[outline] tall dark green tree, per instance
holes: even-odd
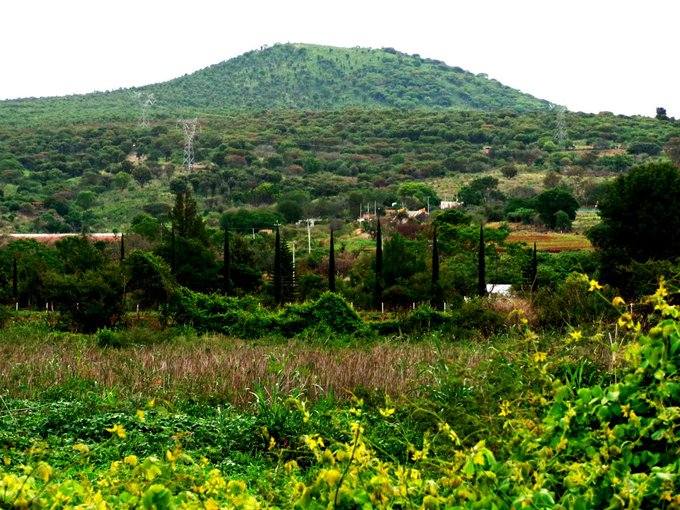
[[[655,261],[672,261],[680,258],[680,172],[671,162],[658,162],[635,167],[609,184],[598,205],[601,222],[588,232],[588,236],[598,251],[601,261],[601,278],[631,297],[642,290],[639,284],[632,283],[640,277],[640,271],[636,270],[633,263],[642,264]],[[651,279],[656,283],[657,275]]]
[[[175,228],[176,235],[181,238],[197,239],[206,245],[208,241],[206,230],[202,219],[198,214],[197,203],[189,187],[185,190],[177,193],[175,199],[175,204],[171,212],[172,223]]]
[[[530,278],[531,292],[535,292],[537,285],[537,269],[538,265],[537,260],[537,246],[535,241],[533,245],[532,258],[531,265]]]
[[[381,307],[383,291],[383,260],[382,237],[380,218],[378,214],[377,218],[376,239],[375,266],[375,279],[373,301],[374,307],[377,309]]]
[[[176,274],[177,265],[176,246],[176,236],[175,225],[173,224],[171,228],[170,247],[170,265],[172,275]]]
[[[442,291],[440,283],[440,261],[437,231],[436,225],[433,230],[432,247],[432,257],[431,300],[432,306],[437,309],[441,309],[443,305],[443,300]]]
[[[484,229],[483,225],[480,225],[479,241],[478,256],[478,279],[477,290],[479,296],[485,296],[487,292],[486,289],[486,267],[485,252]]]
[[[336,267],[335,260],[334,237],[334,232],[332,227],[330,230],[330,244],[329,251],[328,274],[328,284],[330,292],[336,292]]]
[[[229,294],[231,291],[231,265],[230,242],[230,237],[229,230],[228,226],[224,226],[224,231],[223,261],[223,269],[224,291],[225,294]]]
[[[280,229],[278,224],[276,227],[275,242],[274,265],[273,273],[274,295],[276,303],[280,305],[283,303],[283,274],[281,246]]]

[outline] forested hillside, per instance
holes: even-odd
[[[506,86],[481,74],[477,75],[438,61],[398,52],[392,49],[341,48],[298,44],[281,44],[249,52],[240,56],[170,81],[133,89],[46,99],[28,99],[0,102],[0,125],[27,125],[42,122],[66,122],[133,119],[139,115],[140,99],[136,94],[154,94],[157,101],[149,114],[158,118],[183,114],[202,113],[226,110],[300,109],[311,110],[357,106],[375,108],[449,108],[463,110],[482,110],[505,109],[527,111],[548,109],[549,103]]]
[[[461,194],[469,205],[484,203],[486,217],[499,220],[514,209],[526,208],[524,200],[559,184],[568,187],[583,207],[596,204],[599,184],[646,160],[663,157],[663,148],[671,138],[680,136],[679,123],[611,115],[566,114],[567,139],[562,146],[555,141],[556,114],[549,112],[519,113],[406,110],[367,111],[359,108],[318,112],[273,111],[263,115],[245,112],[202,117],[195,143],[196,167],[188,174],[182,166],[183,134],[174,120],[154,121],[145,129],[132,122],[84,124],[68,127],[48,126],[35,130],[0,126],[0,231],[72,232],[126,228],[140,212],[164,220],[172,202],[172,191],[191,183],[199,201],[209,213],[218,213],[235,206],[276,207],[290,221],[304,217],[357,218],[361,203],[391,204],[399,201],[410,207],[424,207],[423,198],[399,187],[414,182],[432,187],[443,197]]]

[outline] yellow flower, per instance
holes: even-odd
[[[511,414],[510,407],[510,403],[506,400],[501,403],[501,409],[499,413],[499,416],[506,417],[510,415]]]
[[[136,412],[137,419],[141,422],[144,422],[145,420],[145,411],[140,409],[139,408]]]
[[[110,428],[105,429],[112,434],[117,435],[120,439],[124,439],[126,436],[126,432],[124,428],[121,424],[116,424],[112,427]]]
[[[128,465],[131,466],[136,466],[138,462],[138,457],[134,455],[129,455],[124,458],[123,462]]]
[[[335,486],[338,481],[341,477],[341,472],[337,469],[327,469],[322,471],[319,476],[330,486]]]
[[[589,291],[592,292],[594,291],[603,289],[603,286],[599,284],[596,280],[592,279],[589,282]]]
[[[558,452],[565,449],[567,447],[568,441],[565,437],[562,437],[556,447],[556,449]]]
[[[478,451],[473,455],[473,460],[474,464],[480,465],[484,465],[485,463],[485,459],[484,455],[482,451]]]
[[[577,342],[581,340],[583,335],[581,331],[579,330],[575,330],[571,332],[570,331],[569,338],[570,342]]]
[[[391,416],[395,413],[395,409],[393,408],[387,408],[383,409],[379,409],[380,415],[386,418]]]
[[[313,436],[305,435],[303,439],[308,448],[313,451],[319,448],[324,446],[323,440],[317,435]]]
[[[205,510],[219,510],[219,505],[216,503],[214,499],[210,498],[209,499],[205,501],[204,506]]]
[[[40,462],[35,469],[35,474],[44,482],[48,482],[53,472],[52,467],[48,464],[44,462]]]
[[[536,363],[542,362],[546,361],[547,357],[547,353],[539,351],[533,354],[533,361]]]
[[[613,298],[612,303],[615,306],[625,306],[626,303],[625,302],[622,297],[618,296],[617,296]]]
[[[88,446],[82,443],[78,443],[74,445],[73,446],[73,450],[74,450],[84,455],[88,453],[89,453],[90,450]]]
[[[272,438],[270,435],[268,449],[270,451],[274,449],[276,445],[276,441],[273,436]]]
[[[635,327],[631,313],[627,312],[621,315],[618,320],[618,326],[622,328],[632,329]]]
[[[299,466],[295,460],[290,460],[284,464],[284,467],[287,472],[290,472],[294,470],[298,469]]]
[[[439,424],[439,430],[447,435],[452,442],[456,445],[460,445],[460,439],[456,432],[454,431],[448,423],[444,422]]]

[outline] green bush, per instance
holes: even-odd
[[[604,299],[599,295],[589,291],[588,284],[582,275],[573,272],[565,281],[559,284],[553,289],[540,289],[536,294],[534,303],[536,307],[540,325],[549,328],[563,329],[569,325],[596,323],[606,320],[613,320],[616,316],[616,310]]]
[[[137,327],[135,328],[115,330],[107,328],[103,328],[98,331],[96,335],[97,344],[101,347],[111,347],[118,348],[156,344],[166,341],[171,335],[166,331],[159,331],[148,328]]]
[[[352,334],[366,332],[367,328],[353,309],[338,295],[326,292],[316,301],[287,305],[280,312],[264,309],[254,298],[237,298],[214,294],[203,294],[184,288],[180,288],[175,291],[164,313],[177,324],[190,324],[200,331],[216,331],[228,335],[246,338],[255,338],[274,333],[291,336],[310,328],[319,328],[340,334]]]

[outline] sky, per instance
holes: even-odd
[[[653,115],[657,106],[665,106],[669,114],[680,118],[680,43],[677,37],[680,3],[676,0],[411,0],[331,0],[211,0],[163,1],[139,0],[1,0],[0,5],[0,99],[60,95],[135,86],[167,80],[276,42],[299,42],[339,46],[386,47],[435,59],[478,73],[485,73],[505,84],[576,111]]]

